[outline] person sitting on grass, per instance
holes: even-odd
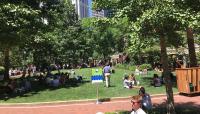
[[[17,84],[16,80],[10,80],[7,85],[6,92],[6,93],[10,93],[14,92],[15,88],[16,90]]]
[[[152,82],[152,85],[155,87],[160,87],[161,85],[161,80],[158,76],[157,74],[154,74]]]
[[[54,79],[52,81],[52,86],[54,87],[58,87],[60,84],[59,80],[57,76],[54,76]]]
[[[31,84],[30,79],[28,78],[26,78],[23,80],[24,86],[25,91],[30,91],[32,87]]]
[[[135,75],[138,75],[139,77],[140,73],[139,66],[136,66],[135,73],[134,71]]]
[[[135,76],[133,72],[130,76],[129,74],[129,82],[131,82],[132,89],[133,88],[137,88],[138,89],[142,87],[140,86],[139,85],[139,81],[137,81]]]
[[[146,114],[146,112],[141,108],[142,104],[142,99],[140,95],[136,95],[138,96],[133,96],[131,100],[132,106],[132,110],[131,114]]]
[[[128,88],[128,89],[132,88],[132,85],[128,79],[129,77],[126,75],[125,75],[123,80],[123,84],[124,88]]]
[[[132,73],[132,74],[128,76],[129,75],[125,74],[123,81],[124,88],[129,88],[127,89],[134,88],[138,88],[138,89],[142,86],[137,86],[139,85],[139,81],[136,81],[136,79],[134,75],[134,73]]]
[[[136,86],[138,85],[136,79],[134,75],[134,73],[133,73],[130,75],[129,76],[128,80],[130,81],[131,85]]]
[[[150,110],[151,108],[152,110],[152,105],[151,98],[149,94],[145,92],[145,88],[143,87],[141,87],[139,91],[139,94],[142,98],[142,109],[146,111]]]

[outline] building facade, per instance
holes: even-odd
[[[79,17],[79,19],[85,18],[88,17],[105,17],[105,15],[104,10],[98,11],[96,11],[92,10],[92,0],[72,0],[72,4],[74,4],[76,11]]]
[[[72,4],[74,4],[75,8],[76,11],[79,17],[79,19],[87,17],[91,17],[91,9],[92,3],[91,5],[91,0],[72,0]]]

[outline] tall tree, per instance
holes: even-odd
[[[30,38],[28,36],[35,31],[37,31],[36,27],[34,26],[41,24],[39,17],[38,19],[39,12],[38,10],[31,6],[27,5],[27,2],[22,0],[18,1],[11,1],[7,0],[9,1],[2,1],[0,4],[0,20],[1,24],[0,29],[0,43],[1,45],[4,49],[4,53],[5,61],[4,59],[5,74],[4,79],[7,80],[9,79],[8,70],[9,72],[9,64],[10,66],[9,59],[9,52],[12,46],[16,46],[18,45],[28,38]],[[32,28],[31,31],[30,33],[30,28]]]
[[[195,48],[194,43],[194,33],[193,31],[198,28],[199,28],[200,18],[199,20],[200,14],[200,8],[198,4],[200,4],[200,1],[198,0],[176,0],[175,3],[179,10],[179,12],[177,16],[177,19],[182,22],[182,26],[185,28],[186,32],[187,41],[188,45],[189,56],[190,62],[190,66],[192,67],[196,67],[197,65],[197,61]]]
[[[10,1],[1,2],[2,10],[0,10],[1,17],[0,21],[6,26],[0,26],[0,43],[5,44],[4,48],[5,47],[19,46],[28,53],[32,55],[33,53],[34,62],[39,63],[43,63],[40,61],[47,61],[44,63],[53,63],[53,61],[60,59],[61,54],[60,51],[61,45],[59,45],[62,38],[64,32],[70,32],[66,30],[70,27],[75,26],[78,21],[78,17],[75,11],[74,7],[69,0],[64,1],[62,0],[52,0],[48,1],[44,0],[24,0],[14,1],[10,0]],[[7,52],[6,60],[8,61],[9,55],[8,57],[9,52]],[[13,35],[6,31],[7,30],[12,31]],[[7,63],[6,69],[9,69],[8,62],[4,62]],[[7,77],[8,79],[8,70],[6,70]],[[8,36],[11,37],[7,41]],[[7,24],[12,23],[9,25],[5,25]]]
[[[195,47],[194,43],[193,30],[193,29],[189,27],[186,29],[187,37],[188,47],[190,62],[190,67],[196,67],[197,65],[197,61]]]
[[[159,38],[161,50],[161,59],[163,70],[163,72],[164,78],[166,82],[167,104],[167,113],[170,114],[175,114],[174,101],[173,97],[172,84],[170,78],[170,72],[168,66],[168,58],[166,50],[166,42],[171,38],[173,42],[172,36],[177,35],[176,31],[179,30],[178,24],[179,25],[180,23],[174,17],[173,13],[175,9],[174,6],[175,8],[173,1],[169,0],[159,1],[152,0],[148,1],[144,0],[137,1],[139,0],[127,0],[124,4],[124,1],[117,1],[121,4],[120,5],[125,7],[118,7],[118,12],[116,17],[121,17],[128,16],[130,21],[133,22],[132,29],[134,30],[132,35],[132,44],[131,48],[135,48],[130,50],[138,50],[138,46],[141,46],[141,43],[144,44],[143,40],[148,38],[148,40],[152,39]],[[158,41],[156,40],[151,40],[154,41]],[[99,1],[98,4],[100,4]],[[104,5],[99,5],[102,6]]]
[[[91,18],[93,19],[89,20],[90,22],[91,24],[85,21],[89,21],[87,20],[85,20],[84,25],[85,28],[92,32],[91,36],[90,37],[94,48],[93,48],[95,52],[97,52],[101,58],[102,57],[103,59],[107,59],[110,55],[114,53],[115,44],[116,44],[113,30],[112,23],[108,20],[110,19],[104,18]]]

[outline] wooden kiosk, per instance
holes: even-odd
[[[177,83],[178,91],[181,93],[191,94],[196,93],[200,93],[200,67],[196,67],[192,68],[177,68],[176,71]]]

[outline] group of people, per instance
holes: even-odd
[[[24,66],[23,68],[14,68],[14,67],[10,69],[9,70],[9,76],[23,75],[24,76],[29,75],[30,77],[30,75],[35,73],[36,71],[36,66],[31,64],[31,65]]]
[[[152,105],[151,98],[149,94],[145,92],[145,88],[140,86],[137,85],[139,85],[139,81],[137,81],[134,73],[133,73],[129,75],[125,74],[124,78],[123,79],[123,84],[124,88],[135,88],[135,87],[139,88],[139,94],[137,96],[133,96],[131,100],[132,106],[132,110],[131,114],[145,114],[150,110],[152,109]],[[108,64],[107,63],[103,69],[103,74],[105,78],[106,83],[106,87],[109,87],[110,85],[111,70],[111,66]],[[161,81],[158,79],[160,79],[157,74],[154,74],[154,77],[152,83],[155,87],[161,86]]]
[[[45,80],[45,84],[49,86],[56,87],[58,87],[60,85],[66,84],[65,83],[69,78],[69,74],[67,73],[61,73],[51,74],[49,71],[46,76],[43,80]]]
[[[61,85],[64,85],[70,81],[82,82],[81,81],[83,80],[82,76],[80,76],[76,75],[74,69],[73,69],[69,72],[64,73],[62,72],[54,74],[53,74],[50,72],[49,71],[45,77],[43,75],[43,83],[44,81],[46,85],[53,87],[57,87]]]
[[[135,72],[130,74],[131,75],[126,74],[124,75],[123,80],[123,87],[126,88],[130,89],[133,88],[138,88],[142,87],[138,85],[140,84],[138,80],[136,80],[137,70]],[[110,86],[110,82],[111,74],[112,70],[110,65],[108,62],[103,68],[103,74],[105,82],[105,86],[108,87]],[[161,77],[160,77],[156,74],[154,74],[151,84],[152,85],[155,87],[160,87],[162,85],[163,81]]]
[[[147,69],[145,68],[142,70],[140,70],[140,66],[136,66],[134,73],[136,76],[143,75],[147,75]]]
[[[147,114],[145,113],[152,109],[152,105],[151,98],[149,94],[145,92],[145,88],[143,87],[137,86],[139,85],[139,81],[136,80],[134,73],[133,73],[129,75],[125,75],[123,80],[123,84],[124,88],[131,88],[136,87],[140,88],[139,90],[139,94],[137,96],[133,96],[131,100],[132,106],[132,110],[131,114]],[[111,70],[111,66],[108,64],[107,63],[103,69],[103,73],[106,83],[106,87],[109,87],[110,85]],[[153,76],[155,77],[155,83],[156,81],[157,76]]]
[[[133,72],[132,74],[129,75],[125,74],[125,76],[123,78],[123,87],[126,88],[130,89],[131,88],[135,88],[139,87],[138,84],[139,86],[139,81],[137,81],[135,76]]]
[[[21,93],[26,92],[31,90],[32,86],[30,81],[28,77],[23,77],[19,79],[14,79],[9,81],[5,87],[5,92],[8,93],[14,93],[12,92],[17,93]]]

